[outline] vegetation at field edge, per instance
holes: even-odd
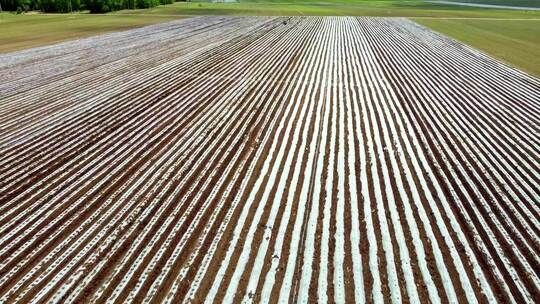
[[[366,0],[356,1],[346,1],[341,0],[334,2],[320,2],[294,1],[280,2],[266,1],[262,2],[254,1],[231,3],[185,2],[177,2],[171,5],[164,5],[148,9],[119,11],[118,14],[152,14],[175,15],[255,15],[288,16],[308,15],[363,16],[413,17],[447,17],[480,18],[540,18],[540,11],[490,9],[466,7],[439,4],[420,1],[370,1]]]
[[[423,19],[419,18],[413,20],[432,29],[472,46],[523,70],[540,78],[540,37],[539,33],[540,25],[540,20],[498,20],[460,19]]]
[[[162,16],[143,16],[75,14],[33,14],[17,15],[3,12],[0,16],[0,53],[2,53],[36,47],[56,43],[62,41],[91,36],[103,33],[123,30],[167,21],[180,18],[181,16],[172,17]]]
[[[7,11],[14,11],[19,14],[23,12],[34,11],[57,13],[70,13],[82,10],[88,10],[92,13],[105,13],[125,9],[133,9],[137,8],[141,9],[153,7],[165,4],[172,4],[174,0],[81,0],[0,0],[0,8]]]
[[[369,16],[412,17],[416,21],[430,28],[455,38],[520,68],[536,76],[540,76],[540,37],[537,30],[540,26],[540,11],[490,9],[454,6],[417,1],[343,0],[314,2],[313,0],[241,0],[235,3],[182,2],[145,9],[125,10],[105,15],[78,14],[60,15],[27,14],[23,15],[0,14],[0,21],[2,29],[0,33],[0,53],[54,43],[60,41],[131,28],[170,20],[187,16],[214,15],[344,15]],[[480,0],[484,3],[514,5],[535,5],[534,0],[523,0],[515,3],[505,0]],[[538,19],[534,20],[486,20],[488,19]],[[81,0],[83,4],[95,0]],[[468,18],[466,19],[447,19],[449,18]],[[470,0],[457,0],[465,2]]]

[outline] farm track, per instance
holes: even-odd
[[[462,303],[466,302],[539,303],[540,297],[540,81],[466,46],[405,19],[350,17],[198,17],[75,41],[0,56],[0,302],[209,302],[405,302]]]

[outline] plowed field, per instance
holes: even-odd
[[[0,56],[0,302],[219,302],[393,302],[474,303],[478,302],[539,303],[540,297],[540,81],[466,46],[405,19],[349,17],[199,17]]]

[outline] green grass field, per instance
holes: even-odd
[[[0,53],[2,53],[51,44],[57,42],[90,36],[103,33],[124,30],[136,27],[177,19],[179,17],[153,16],[144,16],[144,17],[124,15],[101,15],[79,14],[56,14],[52,15],[38,14],[33,14],[17,15],[3,12],[0,16]]]
[[[442,5],[417,1],[353,0],[338,0],[334,1],[324,0],[241,0],[237,3],[179,2],[169,5],[140,10],[126,10],[106,15],[74,14],[53,15],[35,14],[17,15],[4,13],[0,15],[0,52],[6,52],[54,43],[60,41],[125,29],[192,16],[207,15],[341,15],[374,16],[409,17],[426,26],[473,46],[526,71],[540,77],[540,11],[512,10],[476,8],[448,5]],[[478,0],[478,3],[483,3],[517,5],[511,0]],[[523,5],[533,6],[540,0],[516,0]],[[474,0],[456,0],[469,2]]]
[[[455,2],[474,3],[484,4],[497,5],[507,5],[511,6],[528,7],[535,7],[540,8],[540,0],[448,0],[451,1]]]
[[[540,11],[530,11],[508,10],[475,8],[436,4],[419,1],[350,0],[324,1],[292,1],[251,0],[243,2],[230,3],[186,2],[177,2],[171,5],[160,6],[148,9],[134,10],[126,10],[115,13],[116,14],[185,15],[191,16],[196,15],[268,15],[272,16],[279,15],[329,15],[342,16],[346,15],[361,16],[422,17],[446,17],[479,18],[540,18]]]
[[[467,44],[515,66],[540,78],[540,20],[519,21],[513,20],[478,20],[424,19],[413,19],[417,22],[434,30],[461,41]]]

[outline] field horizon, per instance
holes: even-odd
[[[0,303],[246,303],[510,303],[537,304],[540,295],[540,0],[449,0],[445,2],[410,0],[223,0],[179,2],[168,0],[0,0]]]
[[[174,21],[0,56],[0,159],[0,302],[126,303],[143,302],[185,303],[189,302],[266,303],[271,301],[359,303],[414,302],[507,302],[534,303],[540,284],[539,264],[540,144],[540,81],[461,43],[404,18],[370,17],[261,17],[207,16]]]
[[[236,3],[178,2],[149,9],[126,10],[105,14],[88,14],[84,13],[62,14],[37,14],[19,15],[0,13],[0,23],[4,30],[0,32],[0,53],[11,52],[99,34],[128,29],[183,18],[206,15],[345,15],[409,17],[421,24],[481,50],[503,61],[538,77],[540,76],[540,39],[536,29],[540,28],[540,11],[522,11],[460,7],[415,1],[353,0],[341,0],[330,3],[322,1],[292,1],[250,0]],[[481,3],[505,4],[498,0],[485,0]],[[536,5],[530,1],[520,1],[522,5]]]

